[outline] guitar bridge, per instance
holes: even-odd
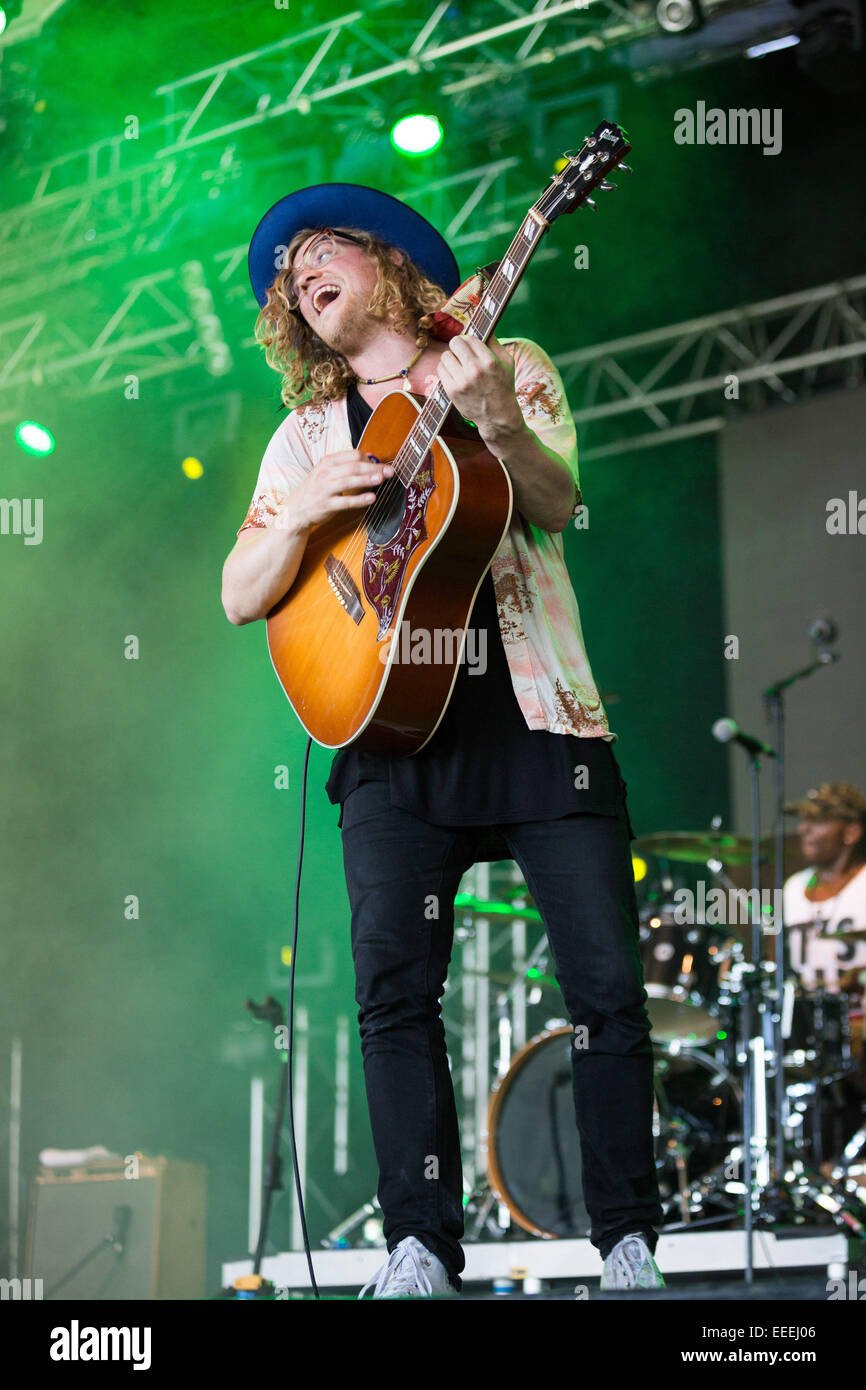
[[[328,583],[335,595],[357,626],[362,619],[365,611],[357,588],[347,567],[330,553],[325,561],[325,570]]]

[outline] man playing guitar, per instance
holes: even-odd
[[[507,471],[514,493],[510,527],[478,589],[470,622],[485,662],[459,666],[448,706],[430,739],[412,756],[386,756],[347,745],[335,755],[327,791],[339,803],[364,1071],[389,1257],[375,1281],[374,1297],[446,1295],[460,1290],[463,1189],[457,1119],[439,1005],[452,947],[454,898],[463,874],[477,861],[515,858],[542,915],[575,1037],[572,1078],[592,1241],[604,1261],[603,1288],[664,1287],[653,1256],[660,1213],[653,1147],[653,1057],[640,958],[626,791],[612,748],[613,740],[585,653],[574,593],[565,567],[561,534],[580,502],[575,434],[560,378],[547,355],[531,341],[448,336],[463,323],[457,264],[435,228],[405,205],[375,190],[336,184],[301,190],[272,207],[253,238],[249,266],[261,312],[256,330],[291,408],[267,445],[250,507],[224,568],[223,605],[231,623],[263,620],[291,587],[313,528],[347,509],[368,507],[395,470],[356,447],[371,411],[388,393],[402,387],[425,398],[442,382],[453,404]]]

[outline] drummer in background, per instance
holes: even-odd
[[[862,1012],[866,971],[866,798],[848,783],[826,783],[808,792],[804,800],[785,807],[786,812],[799,815],[798,834],[807,868],[789,877],[784,885],[784,911],[790,946],[790,964],[807,990],[822,986],[831,992],[849,991],[852,1007],[852,1061],[857,1065],[862,1045]],[[863,932],[860,942],[827,939],[832,933]]]

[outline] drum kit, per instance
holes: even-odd
[[[571,1061],[574,1030],[565,1017],[540,916],[523,885],[493,879],[504,865],[478,865],[488,893],[462,893],[455,904],[455,961],[442,1007],[447,1026],[460,1037],[460,1065],[452,1068],[463,1112],[462,1141],[467,1188],[467,1235],[501,1235],[513,1224],[540,1237],[586,1236],[590,1225],[582,1194],[580,1141],[574,1119]],[[670,833],[635,840],[633,854],[655,862],[639,891],[640,946],[655,1062],[654,1144],[666,1231],[734,1221],[744,1206],[744,1105],[749,1094],[745,1065],[756,1027],[745,1022],[757,1001],[747,957],[751,926],[713,925],[710,912],[684,921],[674,891],[692,865],[726,889],[736,887],[751,858],[751,840],[715,833],[709,835]],[[772,1012],[781,1008],[785,1105],[784,1152],[774,1161],[767,1138],[764,1214],[795,1222],[832,1218],[856,1232],[866,1228],[866,1124],[845,1141],[838,1133],[840,1083],[851,1081],[860,1062],[852,1047],[851,1020],[859,1018],[860,1000],[822,988],[802,990],[794,976],[777,990],[774,963],[760,964],[756,1015],[764,1020],[766,1080],[775,1084]],[[850,932],[833,939],[864,941],[866,932]],[[837,1133],[826,1142],[827,1120],[835,1116]]]

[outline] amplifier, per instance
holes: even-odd
[[[89,1162],[83,1167],[55,1170],[41,1169],[31,1185],[25,1269],[26,1277],[41,1280],[43,1299],[96,1300],[201,1299],[204,1295],[206,1196],[206,1167],[194,1163],[135,1155],[125,1160],[116,1158]]]

